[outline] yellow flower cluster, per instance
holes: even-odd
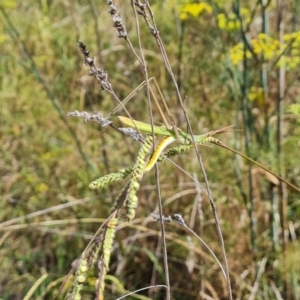
[[[218,23],[218,27],[223,30],[228,31],[232,31],[240,29],[240,23],[237,18],[236,19],[234,14],[231,14],[227,16],[224,14],[219,14],[217,18]]]
[[[184,6],[180,15],[180,19],[183,20],[187,19],[190,16],[194,17],[198,17],[200,15],[205,12],[210,13],[212,13],[212,7],[209,5],[203,2],[199,3],[186,4],[185,6]]]
[[[278,67],[283,67],[283,66],[288,70],[294,69],[300,65],[300,57],[298,56],[289,56],[291,57],[286,56],[282,56],[279,60],[277,64]]]
[[[279,67],[284,67],[288,70],[294,69],[300,65],[300,31],[289,34],[284,35],[284,42],[281,46],[278,40],[273,38],[263,33],[259,34],[257,38],[251,40],[250,45],[253,51],[258,57],[262,57],[266,61],[274,61],[278,60],[276,64],[278,68]],[[242,62],[244,55],[244,48],[242,43],[239,43],[229,50],[229,55],[231,60],[234,65],[237,65]],[[252,57],[252,54],[248,49],[246,53],[248,59]]]
[[[279,46],[279,41],[263,33],[262,33],[260,34],[259,34],[257,39],[252,39],[252,44],[253,52],[258,55],[263,55],[264,59],[266,60],[270,60],[277,56],[279,53],[278,54]]]
[[[299,31],[289,34],[285,34],[284,37],[284,44],[281,51],[286,50],[286,48],[290,48],[290,55],[288,56],[282,56],[277,64],[278,66],[282,66],[285,65],[285,66],[288,70],[293,69],[300,66],[300,31]]]
[[[284,41],[287,42],[291,42],[293,43],[293,47],[299,46],[300,42],[300,31],[296,31],[298,32],[294,32],[289,34],[285,34],[284,37]]]
[[[231,60],[234,65],[238,65],[243,59],[244,55],[244,48],[243,43],[239,42],[241,43],[239,43],[230,49],[229,54]],[[246,50],[246,56],[248,59],[252,57],[252,55],[250,51],[248,50]]]
[[[236,15],[237,14],[231,13],[227,14],[222,13],[217,16],[218,27],[221,29],[225,31],[230,31],[228,32],[239,30],[241,27],[241,23],[238,19]],[[250,18],[250,12],[248,9],[244,8],[242,8],[240,12],[242,17],[243,23],[249,23],[251,19]]]

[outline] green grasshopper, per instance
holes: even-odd
[[[149,161],[145,167],[144,171],[150,171],[155,164],[166,147],[173,143],[177,141],[180,143],[188,146],[188,148],[193,148],[193,145],[191,135],[177,128],[177,130],[170,129],[164,126],[152,126],[149,124],[131,119],[123,116],[118,116],[118,118],[123,125],[138,129],[139,131],[151,134],[153,128],[153,132],[155,135],[164,136],[164,138],[158,145],[154,151]],[[230,151],[239,155],[254,164],[273,175],[277,178],[285,183],[296,191],[300,192],[300,188],[299,188],[257,162],[247,156],[232,148],[226,145],[213,136],[214,134],[225,132],[228,127],[220,130],[208,132],[208,133],[200,135],[194,135],[194,140],[196,144],[201,145],[207,143],[212,143],[222,147]]]

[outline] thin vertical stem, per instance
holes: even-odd
[[[243,118],[245,134],[245,147],[247,156],[251,157],[251,135],[252,129],[251,131],[252,126],[249,114],[250,114],[249,110],[248,99],[248,69],[246,53],[247,49],[247,46],[244,42],[244,50],[243,69],[243,73],[242,96],[242,106]],[[255,213],[253,194],[253,187],[252,168],[250,165],[248,174],[249,190],[249,196],[250,206],[249,208],[250,222],[251,239],[252,249],[255,254],[257,252],[256,237],[256,225],[255,216],[254,211]]]
[[[277,106],[276,108],[277,112],[277,151],[279,159],[279,166],[278,170],[280,176],[285,176],[284,165],[283,140],[284,125],[283,114],[284,105],[285,89],[285,66],[280,66],[279,71],[278,93]],[[286,258],[286,247],[287,241],[286,232],[287,224],[286,226],[287,210],[287,192],[286,185],[280,180],[279,187],[280,211],[280,219],[282,235],[282,245],[284,257],[284,261]],[[282,0],[277,0],[278,12],[278,20],[277,27],[279,37],[280,49],[283,49],[284,41],[284,24],[282,19],[283,13],[283,4]],[[284,275],[284,282],[285,290],[288,291],[289,287],[288,279],[286,275]]]

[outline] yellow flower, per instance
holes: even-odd
[[[188,14],[184,12],[183,11],[180,15],[180,20],[186,20],[188,16]]]
[[[225,14],[219,14],[217,18],[218,20],[218,27],[221,29],[228,31],[233,31],[237,30],[241,28],[241,24],[234,13],[231,13],[226,16]]]
[[[237,45],[230,49],[229,56],[231,60],[234,65],[238,65],[239,63],[243,61],[244,57],[244,47],[242,43],[238,43]],[[247,58],[251,58],[252,56],[251,52],[247,50],[246,52],[246,56]]]
[[[297,34],[296,38],[295,38],[298,43],[300,43],[300,32],[299,31],[295,33],[297,33]]]
[[[241,43],[239,43],[231,49],[229,55],[232,62],[235,65],[239,64],[243,59],[243,44]]]
[[[241,14],[243,21],[243,23],[249,24],[251,21],[251,13],[249,9],[245,8],[241,8]]]
[[[298,43],[296,39],[292,44],[291,47],[292,48],[299,48],[299,41]]]
[[[258,38],[261,40],[263,40],[267,38],[268,37],[267,34],[263,33],[259,33],[261,34],[258,34]]]
[[[197,3],[187,4],[183,7],[182,12],[180,15],[180,19],[183,20],[184,20],[190,15],[194,17],[198,17],[200,15],[204,12],[211,13],[212,11],[212,7],[209,5],[205,3],[201,2],[202,3]]]
[[[234,21],[228,21],[227,28],[227,29],[232,30],[235,28],[235,24]]]
[[[262,49],[258,40],[257,39],[253,39],[252,42],[253,52],[256,54],[261,54],[262,50]]]
[[[250,13],[249,9],[245,8],[241,8],[240,13],[241,11],[241,16],[246,17],[244,16],[249,16],[250,14]]]
[[[220,14],[217,16],[218,24],[218,25],[220,29],[224,29],[227,27],[227,23],[226,16],[224,14]]]
[[[264,58],[267,60],[271,60],[274,56],[275,52],[269,49],[266,49],[264,53]]]
[[[201,3],[203,4],[202,7],[203,5],[203,10],[207,12],[208,13],[212,13],[212,7],[209,5],[205,3]]]
[[[279,41],[270,37],[263,33],[262,33],[258,35],[258,39],[252,39],[251,43],[252,41],[253,52],[259,55],[263,55],[266,60],[270,60],[274,58],[274,57],[278,55],[279,45]]]
[[[291,38],[291,34],[285,34],[283,38],[284,38],[284,41],[290,41],[292,37]]]
[[[286,66],[288,70],[294,69],[294,68],[298,67],[300,63],[300,59],[298,55],[297,57],[289,57],[289,58],[286,62]]]

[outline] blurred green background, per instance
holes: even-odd
[[[143,73],[137,60],[123,39],[118,38],[105,1],[19,1],[1,0],[0,5],[0,229],[0,258],[1,262],[0,295],[1,299],[52,299],[65,276],[108,214],[113,201],[124,186],[122,182],[102,190],[92,191],[87,187],[93,179],[133,164],[139,145],[107,128],[99,128],[96,123],[86,123],[81,119],[67,118],[67,112],[75,110],[108,114],[116,105],[111,95],[101,90],[95,79],[90,76],[76,45],[79,40],[86,44],[91,57],[96,56],[98,66],[104,68],[117,96],[122,100],[144,80]],[[244,131],[234,131],[217,136],[222,141],[244,153],[286,178],[295,185],[300,186],[299,150],[300,122],[299,76],[300,56],[299,1],[182,1],[168,0],[151,3],[158,28],[182,95],[186,97],[186,110],[195,133],[199,134],[231,125]],[[199,149],[203,157],[220,219],[228,258],[234,299],[300,299],[299,193],[283,186],[273,177],[221,148],[203,148]],[[154,176],[150,174],[143,179],[135,221],[118,227],[105,299],[115,299],[129,291],[155,284],[164,284],[163,267],[158,236],[160,227],[148,217],[158,204]],[[166,227],[171,289],[173,299],[226,299],[228,295],[224,279],[216,263],[194,238],[172,224]],[[180,213],[188,225],[204,239],[221,260],[220,243],[217,236],[210,206],[205,196],[200,200],[193,180],[165,161],[159,172],[165,216]],[[158,46],[142,18],[138,18],[141,38],[150,78],[154,75],[180,129],[187,130],[173,85],[163,63]],[[129,1],[118,1],[117,5],[132,44],[139,50],[135,17]],[[149,112],[144,89],[126,105],[133,118],[149,123]],[[193,151],[173,160],[202,183],[203,177]],[[90,273],[82,295],[83,299],[94,299],[97,267]],[[151,299],[164,299],[164,290],[150,293],[145,291],[140,294]],[[162,121],[153,103],[154,121]]]

